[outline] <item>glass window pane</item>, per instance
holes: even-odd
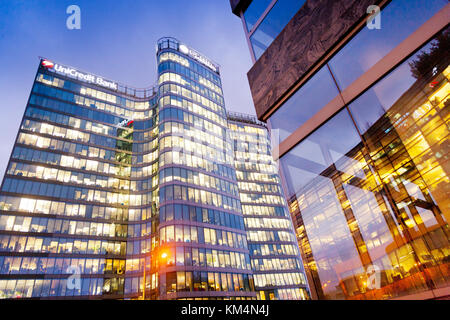
[[[330,60],[329,64],[332,71],[341,90],[343,90],[365,72],[379,61],[383,57],[399,44],[449,2],[445,0],[426,1],[426,5],[423,0],[396,0],[388,4],[386,8],[381,11],[381,29],[372,29],[364,28]]]
[[[328,66],[324,66],[296,92],[270,117],[269,122],[272,130],[279,130],[279,138],[281,142],[286,138],[315,114],[329,102],[339,94],[336,86],[327,67]]]

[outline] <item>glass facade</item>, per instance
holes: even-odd
[[[268,121],[272,130],[278,130],[281,141],[285,139],[314,115],[323,107],[379,61],[394,48],[404,40],[443,7],[448,1],[440,0],[429,2],[424,6],[424,0],[394,0],[382,10],[382,19],[383,27],[375,32],[364,27],[351,41],[334,55],[327,64],[323,66],[302,86],[272,115]],[[402,14],[402,19],[397,18]],[[292,121],[293,117],[297,121]]]
[[[160,294],[162,298],[214,297],[236,297],[246,299],[255,298],[253,279],[235,172],[232,161],[233,157],[230,143],[227,137],[227,117],[224,105],[219,75],[178,51],[179,44],[169,39],[164,39],[158,43],[158,50],[160,137],[159,175],[160,183],[159,247],[157,251],[158,259],[163,265],[159,268],[161,283]]]
[[[285,76],[292,89],[281,92],[272,75],[267,77],[267,84],[261,87],[261,77],[250,81],[256,88],[280,97],[269,104],[256,93],[261,120],[265,120],[279,152],[279,172],[296,232],[300,250],[313,299],[427,299],[448,297],[450,293],[449,268],[450,171],[449,117],[450,70],[448,15],[449,1],[393,0],[382,4],[379,29],[370,28],[363,24],[350,28],[347,40],[341,40],[330,46],[327,55],[320,56],[312,49],[300,49],[296,44],[284,43],[290,50],[288,55],[280,48],[280,57],[268,57],[262,65],[259,61],[252,70],[253,74],[277,72],[277,64],[310,64],[313,68],[302,74],[292,67]],[[277,4],[282,5],[282,1],[253,1],[240,14],[254,62],[260,57],[277,36],[289,38],[282,30],[288,20],[275,14]],[[295,41],[310,41],[310,32],[329,42],[329,33],[316,29],[316,24],[340,28],[329,21],[306,21],[301,27],[306,36]],[[308,9],[312,12],[326,12],[325,4],[310,2]],[[361,13],[361,20],[366,13],[364,8],[349,8],[344,0],[335,4]],[[303,1],[295,1],[294,11],[283,10],[292,18],[301,8]],[[264,21],[273,21],[273,32],[266,32]],[[277,75],[276,81],[284,82],[283,75]]]
[[[243,19],[246,27],[249,41],[251,44],[251,49],[253,53],[253,58],[257,61],[275,39],[306,1],[304,0],[253,0],[243,14]]]
[[[264,164],[245,160],[250,154],[239,154],[241,164],[236,168],[234,147],[224,103],[218,66],[194,50],[171,38],[162,38],[157,45],[158,85],[148,89],[133,89],[66,67],[59,67],[47,60],[41,60],[0,192],[0,298],[59,298],[138,299],[307,299],[308,295],[294,234],[279,184],[268,161],[268,147],[264,147]],[[259,185],[264,194],[242,193],[253,179],[240,177],[244,173],[249,176],[271,181]],[[263,214],[275,217],[262,226],[256,216]],[[252,219],[245,220],[246,207],[241,202],[248,206],[257,203],[251,210]],[[265,236],[261,244],[250,239]],[[267,132],[260,132],[260,139],[268,139]],[[263,250],[262,257],[248,251]],[[266,282],[271,285],[265,294]]]
[[[309,299],[309,295],[301,261],[299,255],[297,240],[295,235],[278,173],[278,168],[272,157],[270,139],[268,132],[264,124],[252,118],[238,114],[230,113],[228,118],[230,133],[234,151],[234,160],[245,225],[247,232],[248,243],[258,299]]]
[[[450,58],[448,54],[449,30],[444,30],[412,56],[353,101],[281,157],[282,170],[288,192],[289,203],[305,264],[311,275],[319,299],[389,299],[449,287],[449,235],[448,222],[450,217],[449,130]],[[344,57],[345,49],[331,60],[330,66]],[[349,44],[359,39],[358,35]]]
[[[86,297],[119,298],[136,297],[143,283],[143,264],[150,265],[148,253],[156,244],[158,189],[158,155],[157,92],[155,88],[138,91],[123,87],[114,91],[67,76],[45,66],[46,60],[41,61],[0,192],[0,298],[19,298]],[[157,278],[147,277],[151,287],[157,287]],[[78,280],[70,281],[71,276]]]

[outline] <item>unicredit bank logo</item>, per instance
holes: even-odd
[[[134,122],[134,120],[130,119],[126,119],[122,121],[117,125],[120,127],[127,127],[131,126]]]
[[[42,64],[43,67],[50,69],[54,67],[54,63],[48,60],[43,60],[41,64]]]
[[[109,89],[116,90],[118,89],[118,84],[112,81],[106,80],[101,77],[87,73],[81,72],[71,67],[64,66],[59,64],[56,64],[48,60],[42,60],[41,65],[51,71],[61,74],[86,82],[102,86]]]

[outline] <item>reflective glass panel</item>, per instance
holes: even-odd
[[[340,89],[343,90],[398,45],[449,2],[445,0],[426,1],[424,0],[394,0],[383,9],[380,17],[381,29],[369,29],[365,27],[330,60],[329,64],[332,72],[335,77]]]

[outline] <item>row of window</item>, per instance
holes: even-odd
[[[184,75],[200,83],[199,75],[206,79],[215,83],[220,87],[221,83],[220,76],[209,69],[191,59],[188,59],[174,52],[164,52],[159,54],[159,58],[158,71],[159,74],[167,70],[171,70]],[[172,62],[167,60],[172,60]]]
[[[226,163],[227,158],[227,153],[224,152],[225,149],[224,146],[218,145],[208,145],[208,146],[203,143],[190,140],[188,137],[171,136],[167,136],[160,139],[160,151],[162,154],[164,150],[167,149],[166,151],[176,150],[180,152],[190,154],[195,153],[203,158],[208,159],[215,159],[221,163]]]
[[[39,75],[37,81],[42,83],[36,83],[33,92],[48,95],[59,99],[77,103],[78,104],[104,111],[124,117],[136,119],[144,119],[154,116],[154,110],[150,109],[150,105],[149,101],[140,102],[128,100],[119,96],[113,96],[115,101],[99,98],[96,96],[105,94],[104,92],[72,83],[71,81],[59,79],[58,83],[48,81],[43,77],[57,79],[55,77],[48,75],[43,75],[42,79]],[[66,83],[70,83],[75,86],[79,86],[75,90],[71,92],[59,89],[56,87],[61,87],[59,81],[63,81]],[[115,102],[122,102],[131,106],[134,110],[130,110],[111,104]],[[146,109],[144,112],[140,111],[134,111],[137,109]],[[84,97],[85,95],[93,97],[94,99]],[[134,109],[134,106],[138,106],[139,108]]]
[[[298,258],[251,258],[252,271],[272,271],[293,270],[301,270],[301,266],[300,262]]]
[[[221,122],[218,117],[224,118],[226,112],[224,108],[220,106],[206,98],[187,89],[181,86],[174,84],[164,84],[159,87],[159,96],[162,97],[167,96],[171,94],[178,96],[177,102],[174,102],[174,106],[182,106],[183,102],[181,100],[185,100],[188,106],[188,110],[194,113],[205,117],[214,121],[219,120]],[[165,106],[164,101],[160,99],[159,105],[161,109]],[[185,98],[189,99],[191,100],[186,100]]]
[[[42,134],[51,135],[59,138],[78,141],[80,142],[92,144],[104,147],[113,148],[130,151],[132,150],[132,140],[122,140],[110,137],[107,137],[91,133],[91,134],[77,130],[69,129],[46,123],[27,119],[25,119],[22,124],[21,129],[24,130],[35,132]],[[127,136],[131,136],[130,132]]]
[[[280,194],[282,191],[281,192],[281,187],[277,184],[269,183],[249,182],[242,181],[238,181],[238,186],[239,190],[246,192],[252,191],[256,192],[269,193],[276,193]]]
[[[80,144],[61,140],[58,139],[42,137],[27,133],[21,132],[18,137],[17,143],[28,145],[43,149],[48,149],[86,156],[96,159],[96,164],[99,157],[106,160],[118,162],[122,164],[131,164],[131,154],[123,152],[119,152],[110,150],[106,150],[95,147]]]
[[[15,211],[42,214],[51,214],[63,216],[76,216],[88,218],[99,219],[125,221],[140,221],[148,219],[152,216],[152,212],[151,208],[135,209],[109,207],[92,205],[74,204],[67,202],[45,200],[39,199],[33,199],[9,196],[0,195],[0,210],[9,211]]]
[[[231,129],[233,139],[239,139],[243,141],[258,142],[265,142],[268,137],[268,133],[267,129],[257,126],[246,125],[230,121],[229,126],[230,131]]]
[[[299,272],[289,272],[287,273],[280,273],[258,274],[254,274],[255,287],[259,288],[268,287],[276,287],[292,285],[306,285],[306,279],[303,273]]]
[[[189,86],[196,87],[200,84],[201,86],[217,93],[218,95],[223,96],[221,88],[217,85],[205,78],[201,76],[196,77],[190,77],[191,72],[184,72],[183,77],[179,74],[171,72],[167,72],[163,71],[159,79],[159,83],[168,81],[176,82],[185,85],[187,81]],[[169,55],[175,55],[172,53],[163,53],[160,57],[160,61],[162,61],[161,57]],[[175,66],[175,69],[179,68],[181,72],[181,66]],[[178,63],[180,64],[185,66],[185,63]],[[172,61],[173,59],[168,58]]]
[[[222,208],[226,210],[230,210],[238,212],[242,211],[241,210],[241,205],[239,200],[225,195],[196,188],[186,186],[176,185],[171,185],[160,188],[160,202],[161,204],[167,201],[173,201],[179,200],[188,201],[192,203],[198,203]]]
[[[242,209],[244,216],[269,216],[286,217],[290,218],[290,215],[285,207],[275,206],[254,205],[244,204],[243,206],[242,204]]]
[[[223,162],[220,163],[213,160],[206,159],[205,157],[184,153],[186,152],[181,152],[175,149],[173,151],[160,154],[159,159],[159,165],[162,169],[162,167],[168,165],[175,165],[184,166],[201,169],[213,173],[217,175],[223,176],[229,179],[235,179],[236,175],[234,170]]]
[[[255,242],[263,242],[267,241],[274,242],[279,241],[294,242],[296,241],[296,237],[294,233],[293,232],[283,231],[267,231],[259,230],[257,231],[249,230],[247,234],[247,238],[250,243],[250,241]]]
[[[234,151],[239,153],[236,156],[237,159],[240,159],[248,157],[254,158],[255,161],[258,160],[263,163],[264,158],[270,161],[270,145],[268,144],[269,140],[265,138],[255,142],[244,141],[243,142],[241,138],[247,136],[239,132],[240,138],[235,137],[231,133],[231,138],[234,144]],[[260,155],[260,158],[256,158],[255,155]]]
[[[18,162],[10,162],[7,174],[39,179],[52,180],[62,182],[69,182],[75,184],[82,184],[88,186],[96,186],[96,187],[125,190],[130,190],[130,180],[119,179],[117,178],[86,173],[80,172],[76,172],[47,167],[43,167],[38,165],[27,164]]]
[[[257,300],[308,300],[310,299],[308,291],[304,288],[284,288],[282,289],[276,289],[261,291],[257,291]]]
[[[77,239],[69,238],[47,237],[20,236],[0,235],[0,251],[5,252],[19,252],[32,253],[64,253],[87,254],[99,254],[103,255],[108,254],[121,255],[125,255],[127,249],[126,246],[129,245],[127,242],[99,240]]]
[[[175,204],[173,205],[165,205],[160,208],[159,219],[160,217],[160,223],[166,222],[174,220],[179,221],[183,220],[188,221],[213,224],[213,225],[227,227],[235,229],[244,230],[244,224],[242,216],[217,210],[209,209],[187,205]]]
[[[175,242],[196,243],[213,245],[226,246],[232,248],[238,248],[247,249],[247,243],[245,235],[233,232],[203,227],[198,227],[186,225],[170,225],[160,229],[160,241],[161,245],[167,243]]]
[[[251,218],[245,217],[244,220],[246,228],[260,228],[281,229],[291,229],[292,225],[289,219],[269,217],[263,217],[257,218],[253,217]]]
[[[166,183],[173,181],[179,181],[179,182],[192,184],[214,189],[231,194],[235,196],[239,196],[238,187],[235,183],[228,181],[199,172],[182,168],[174,167],[170,167],[164,169],[160,171],[160,175],[159,179],[161,184]]]
[[[170,272],[166,274],[166,293],[189,291],[230,291],[243,292],[241,291],[249,292],[254,290],[252,276],[245,274],[226,273],[212,272],[199,272],[196,271],[192,272]]]
[[[79,289],[67,285],[67,279],[47,279],[11,280],[0,280],[0,299],[43,297],[65,296],[67,297],[78,296],[92,296],[116,292],[119,290],[115,289],[116,283],[114,282],[113,287],[110,279],[106,279],[104,284],[104,278],[85,278],[81,280],[81,288]]]
[[[160,125],[160,135],[161,137],[166,135],[170,137],[176,136],[184,138],[188,140],[195,140],[202,143],[212,147],[224,148],[231,149],[231,145],[230,142],[225,140],[224,130],[218,126],[214,127],[219,129],[217,134],[212,134],[204,129],[201,129],[194,126],[190,126],[182,123],[172,122],[166,122]]]
[[[176,248],[172,247],[165,250],[168,253],[166,258],[161,263],[166,266],[189,266],[207,268],[219,268],[251,270],[250,261],[247,254],[231,251],[220,250],[190,247],[177,246]]]
[[[21,274],[36,274],[57,275],[72,274],[71,268],[77,268],[77,272],[80,274],[122,274],[129,269],[125,269],[126,261],[122,259],[101,259],[71,258],[58,258],[36,257],[6,257],[0,256],[0,274],[6,275]]]
[[[283,197],[278,195],[258,194],[240,192],[240,198],[242,203],[246,203],[265,204],[282,205],[285,203]]]
[[[125,132],[127,133],[132,132],[131,128],[125,127],[119,128],[112,126],[107,125],[100,123],[82,119],[58,113],[51,111],[44,110],[36,107],[28,106],[25,113],[25,116],[55,123],[63,125],[72,127],[76,129],[80,129],[90,131],[94,133],[102,134],[111,136],[116,137],[127,138],[132,139],[127,135],[121,135],[120,132]]]
[[[80,93],[121,105],[121,106],[126,107],[132,110],[137,110],[148,109],[150,102],[148,101],[137,101],[131,100],[119,95],[112,95],[109,93],[104,92],[97,89],[93,89],[71,81],[70,80],[58,78],[58,75],[56,74],[39,73],[37,77],[37,81],[56,87],[62,88],[73,92]],[[150,97],[150,101],[153,101]]]
[[[0,218],[0,230],[25,232],[48,233],[60,234],[81,235],[95,236],[112,237],[127,237],[127,229],[129,228],[134,230],[134,226],[130,226],[111,223],[101,223],[85,221],[80,221],[60,219],[32,217],[1,215]]]
[[[12,154],[12,159],[17,159],[53,165],[58,165],[62,167],[80,169],[100,173],[110,174],[120,176],[130,176],[131,170],[130,166],[117,165],[104,162],[100,162],[96,160],[88,160],[78,157],[62,155],[57,153],[31,149],[23,147],[16,146]],[[105,155],[112,151],[99,149],[104,152],[103,156],[101,151],[96,157],[94,152],[88,154],[93,158],[105,158],[110,156]],[[90,149],[85,149],[83,153],[87,156]]]
[[[299,251],[296,244],[268,244],[252,243],[248,245],[249,249],[250,256],[256,256],[277,255],[294,255],[298,256]]]
[[[213,101],[219,105],[224,106],[224,101],[221,93],[217,93],[210,90],[210,89],[203,86],[191,80],[187,79],[180,75],[172,72],[165,72],[160,75],[158,80],[159,86],[163,83],[169,82],[173,82],[179,84],[183,86],[191,89],[201,95]],[[192,94],[187,93],[183,96],[185,96],[192,99]]]
[[[36,100],[30,100],[30,104],[36,104],[53,109],[57,108],[62,111],[75,115],[77,112],[83,117],[92,119],[91,115],[97,115],[93,119],[112,124],[118,124],[121,120],[117,121],[120,117],[138,119],[143,117],[144,113],[140,112],[134,112],[103,102],[74,93],[52,87],[36,82],[34,85],[32,90],[33,94],[44,95],[52,98],[44,98],[41,103],[35,103],[40,101],[36,96]],[[77,105],[88,107],[90,109],[80,108],[75,105]],[[95,109],[105,111],[105,112],[96,111]],[[64,102],[55,99],[63,100]]]
[[[150,252],[151,248],[156,246],[156,240],[148,237],[142,240],[137,240],[124,242],[97,240],[50,237],[14,236],[4,235],[0,237],[1,242],[0,247],[0,251],[13,252],[42,253],[53,253],[76,254],[84,255],[85,254],[99,254],[103,255],[107,254],[122,255],[135,255],[146,254]]]
[[[219,114],[208,109],[183,98],[180,96],[166,94],[160,98],[159,103],[160,109],[159,116],[161,121],[171,118],[181,120],[187,123],[192,123],[195,121],[191,120],[192,115],[200,116],[208,121],[216,124],[226,128],[227,124],[226,118],[223,114]],[[171,93],[170,88],[174,86],[174,93],[178,93],[175,89],[180,88],[180,87],[173,85],[164,85],[161,90],[165,89],[164,93]],[[168,106],[179,107],[179,109],[173,110],[169,112],[162,113],[166,108],[173,109]]]
[[[11,178],[5,178],[2,191],[7,192],[32,195],[39,196],[43,196],[59,198],[77,200],[91,201],[126,206],[137,206],[149,204],[153,203],[153,192],[148,192],[145,194],[130,194],[111,192],[85,188],[64,185],[15,179]],[[230,202],[223,196],[219,200],[226,204]],[[195,198],[199,200],[201,198]],[[213,198],[218,199],[218,197]]]
[[[167,134],[171,135],[175,135],[193,138],[203,141],[209,144],[225,144],[224,138],[225,134],[225,129],[213,123],[198,117],[194,116],[194,122],[190,124],[171,121],[166,121],[160,124],[159,128],[159,132],[161,136]],[[177,113],[177,118],[179,109],[174,109]],[[183,122],[187,119],[182,119]]]
[[[169,60],[173,61],[175,64],[175,70],[172,67],[172,70],[182,74],[189,78],[207,86],[213,89],[216,87],[221,88],[221,84],[220,77],[210,71],[206,69],[205,72],[205,73],[209,73],[209,76],[205,77],[200,74],[197,70],[205,69],[204,67],[196,62],[186,58],[176,53],[172,52],[164,52],[159,55],[159,64]],[[158,69],[162,73],[168,65],[170,68],[174,65],[167,64]],[[189,68],[191,64],[194,68]]]
[[[238,181],[253,181],[266,182],[270,182],[280,184],[281,182],[279,177],[277,173],[275,172],[272,174],[263,173],[259,172],[249,172],[240,170],[240,168],[236,168],[236,174]]]

